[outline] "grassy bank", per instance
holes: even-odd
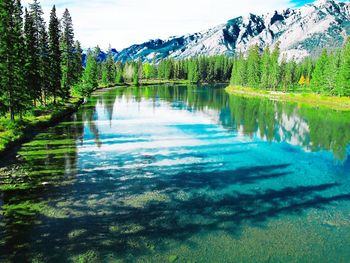
[[[140,80],[138,85],[132,82],[128,82],[120,83],[105,85],[99,85],[98,89],[115,87],[130,86],[140,86],[157,85],[170,84],[179,85],[183,84],[186,85],[191,84],[191,82],[187,80],[171,80],[153,79],[147,79],[149,80],[143,79],[145,80]]]
[[[326,96],[313,93],[304,93],[300,92],[294,93],[289,93],[270,91],[260,90],[247,87],[229,86],[225,89],[228,93],[240,96],[249,97],[264,97],[273,100],[292,102],[298,103],[312,107],[322,107],[342,111],[350,111],[350,97],[340,97]]]
[[[36,130],[46,128],[56,124],[60,121],[65,117],[71,114],[76,111],[83,102],[83,98],[73,98],[65,103],[61,102],[56,105],[50,105],[46,107],[41,107],[37,109],[34,109],[26,114],[21,120],[18,116],[13,122],[9,120],[8,116],[0,118],[0,157],[6,156],[6,151],[26,140],[32,137]]]

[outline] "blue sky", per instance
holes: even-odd
[[[292,3],[293,4],[296,6],[302,6],[306,4],[308,4],[314,2],[313,0],[295,0],[291,1]]]
[[[170,0],[101,0],[97,1],[89,0],[39,0],[43,7],[46,19],[48,19],[50,10],[55,3],[60,16],[66,6],[72,14],[76,38],[80,40],[85,48],[98,45],[105,49],[110,45],[119,50],[135,43],[141,43],[154,38],[165,38],[172,36],[201,31],[220,24],[232,18],[250,13],[261,14],[277,10],[281,10],[291,7],[301,6],[307,3],[314,2],[309,0],[178,0],[174,1]],[[22,0],[23,5],[25,6],[33,0]]]
[[[290,1],[296,6],[301,6],[306,4],[311,3],[314,1],[312,0],[292,0],[294,1]]]

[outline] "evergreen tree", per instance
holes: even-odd
[[[70,87],[74,84],[75,80],[74,64],[75,60],[74,43],[74,33],[73,28],[72,19],[68,10],[69,9],[65,9],[62,20],[62,31],[63,29],[61,40],[61,65],[62,77],[61,82],[62,96],[65,100],[69,97],[69,91]]]
[[[237,84],[240,85],[244,86],[247,85],[247,64],[245,58],[244,60],[244,55],[241,53],[238,59],[237,64]]]
[[[75,42],[74,53],[74,82],[78,82],[81,78],[83,73],[83,67],[82,62],[83,64],[82,54],[82,50],[81,45],[79,41],[77,41]]]
[[[324,49],[321,55],[316,62],[315,66],[315,70],[313,72],[311,82],[311,87],[314,92],[320,93],[324,92],[327,88],[327,85],[325,75],[325,71],[328,61],[328,54],[326,49]]]
[[[260,83],[260,53],[258,45],[252,45],[248,51],[247,64],[247,82],[248,86],[253,87],[258,87]]]
[[[23,87],[24,83],[23,42],[23,33],[22,8],[19,0],[5,0],[0,3],[0,31],[1,35],[0,42],[0,68],[1,72],[0,81],[0,109],[5,112],[5,111],[9,111],[11,120],[14,120],[16,113],[22,113],[26,105],[26,98],[25,94],[26,88]]]
[[[54,98],[54,103],[56,103],[56,97],[65,95],[61,91],[61,63],[60,40],[60,24],[56,14],[56,8],[57,7],[53,6],[50,16],[49,27],[49,70],[48,74],[49,82],[49,89],[50,93]]]
[[[304,60],[303,67],[303,73],[305,77],[305,82],[306,84],[310,84],[311,76],[314,68],[313,61],[311,58],[307,58]]]
[[[21,4],[20,0],[16,0],[14,8],[14,28],[13,32],[14,44],[13,48],[14,56],[13,65],[14,63],[14,77],[13,81],[14,85],[14,102],[15,110],[22,118],[22,114],[30,105],[30,98],[28,93],[28,89],[25,82],[25,61],[24,42],[23,19],[22,17],[23,13]]]
[[[271,59],[270,55],[271,56],[269,47],[267,47],[264,51],[261,60],[261,84],[262,88],[267,89],[269,89],[271,84]]]
[[[198,66],[198,63],[196,63],[196,59],[192,59],[189,61],[188,68],[188,80],[191,82],[198,83],[200,80],[200,74]]]
[[[48,59],[47,55],[48,51],[47,35],[45,26],[45,22],[43,18],[43,12],[42,8],[40,4],[37,0],[33,0],[33,3],[29,4],[29,9],[30,9],[29,13],[32,19],[34,47],[33,51],[35,51],[36,61],[37,64],[35,70],[37,71],[35,75],[36,79],[34,88],[35,98],[36,99],[43,103],[44,101],[44,96],[47,84],[45,73],[48,68]]]
[[[120,84],[124,83],[123,74],[123,66],[121,62],[117,62],[116,67],[116,74],[115,83]]]
[[[108,80],[107,76],[108,78],[107,63],[105,62],[103,62],[101,66],[102,68],[102,72],[101,83],[103,86],[107,86],[108,84]]]
[[[294,60],[295,59],[293,59],[286,63],[285,69],[283,75],[283,79],[284,91],[286,92],[289,86],[290,87],[295,81],[295,74],[296,64]]]
[[[14,4],[12,0],[4,0],[0,2],[0,31],[1,35],[0,42],[0,64],[1,74],[0,78],[1,102],[3,110],[9,110],[10,114],[11,120],[14,120],[15,113],[14,110],[14,86],[12,80],[14,76],[14,65],[12,62],[15,57],[12,47],[14,43],[14,39],[12,33],[14,26],[14,15],[13,17]]]
[[[327,95],[338,95],[337,82],[337,74],[338,74],[341,61],[341,56],[340,51],[338,51],[334,53],[329,55],[327,63],[325,67],[325,77],[324,75],[325,80],[325,84],[324,88],[323,93]]]
[[[350,37],[349,37],[346,42],[344,47],[340,66],[339,71],[337,78],[337,87],[336,94],[339,96],[350,96]]]
[[[30,97],[33,101],[33,105],[36,106],[37,99],[39,99],[41,91],[40,90],[40,76],[39,53],[39,46],[35,36],[36,35],[36,31],[34,27],[34,23],[33,18],[26,8],[25,13],[25,27],[24,25],[25,43],[24,47],[25,49],[25,86],[27,87],[28,93]]]
[[[139,65],[139,61],[138,63],[133,63],[133,84],[135,85],[139,85],[139,79],[140,81],[139,73],[140,75],[139,69],[140,69]]]
[[[83,73],[81,87],[80,93],[85,96],[89,94],[95,89],[98,87],[97,66],[97,62],[96,58],[90,49],[87,54],[87,59],[85,71]]]
[[[116,71],[116,69],[115,64],[111,47],[109,47],[109,49],[106,62],[105,61],[106,79],[107,85],[113,85],[115,81]]]
[[[97,76],[98,82],[102,82],[102,75],[103,71],[102,73],[103,67],[102,69],[103,64],[102,62],[101,55],[102,51],[98,45],[95,48],[93,53],[96,59],[97,65]]]
[[[273,88],[275,91],[277,88],[278,83],[279,85],[280,79],[281,69],[279,63],[278,59],[279,61],[280,52],[279,43],[277,43],[271,55],[271,61],[270,59],[271,66],[270,77],[270,81]]]
[[[39,50],[40,48],[40,80],[41,88],[40,86],[41,94],[41,100],[46,106],[46,99],[50,92],[50,74],[49,76],[50,68],[50,56],[49,51],[48,34],[46,30],[45,24],[43,24],[41,30],[41,32],[40,37],[41,35]]]

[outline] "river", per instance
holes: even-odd
[[[38,134],[34,139],[21,147],[16,160],[6,160],[6,168],[15,170],[17,175],[9,173],[0,176],[0,262],[280,262],[350,262],[350,113],[311,108],[301,105],[277,102],[256,98],[246,98],[228,95],[221,85],[188,86],[162,85],[158,86],[115,88],[97,91],[80,110],[56,126]]]

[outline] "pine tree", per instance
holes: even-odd
[[[343,51],[341,62],[338,75],[337,78],[337,87],[336,94],[339,96],[350,96],[350,36],[346,41]]]
[[[284,91],[286,92],[289,86],[291,86],[295,80],[295,74],[296,64],[294,60],[295,59],[293,59],[286,63],[284,72],[283,77]]]
[[[61,63],[60,40],[60,24],[56,14],[56,9],[54,5],[50,13],[49,31],[49,69],[48,73],[49,83],[49,89],[50,93],[54,98],[54,103],[56,103],[56,97],[65,95],[61,91]]]
[[[36,72],[35,77],[35,86],[33,86],[35,95],[34,100],[38,100],[43,103],[44,99],[44,91],[46,88],[46,80],[47,76],[45,76],[45,72],[47,69],[48,63],[47,52],[47,47],[48,45],[47,40],[47,36],[45,28],[45,23],[43,17],[43,12],[42,8],[40,4],[37,0],[33,0],[33,3],[29,4],[30,11],[29,12],[32,20],[33,32],[33,38],[34,42],[33,43],[36,59],[35,59],[37,64],[35,67]]]
[[[326,66],[328,62],[328,53],[326,49],[324,49],[321,55],[316,62],[315,69],[313,72],[311,82],[311,87],[314,92],[320,93],[325,92],[323,91],[327,89],[327,85],[325,76],[325,72]]]
[[[271,56],[269,47],[266,47],[266,48],[263,53],[261,60],[261,87],[265,89],[269,89],[271,84],[271,59],[270,55]]]
[[[36,32],[32,15],[25,9],[25,24],[24,28],[25,38],[25,81],[28,92],[30,97],[33,101],[34,106],[36,106],[36,102],[40,97],[40,76],[39,53],[39,46],[36,37]]]
[[[26,88],[24,86],[24,74],[23,51],[23,33],[22,8],[19,0],[5,0],[0,3],[0,31],[1,35],[0,42],[0,68],[1,72],[0,81],[0,109],[3,111],[9,111],[11,120],[14,120],[16,113],[22,113],[25,108],[27,98],[25,95]]]
[[[13,81],[14,85],[14,94],[15,98],[14,99],[15,109],[20,115],[22,118],[22,114],[30,105],[30,98],[28,93],[28,89],[25,82],[25,53],[23,48],[24,46],[24,40],[23,21],[22,14],[23,16],[22,6],[20,0],[16,0],[14,10],[14,28],[13,32],[14,44],[13,48],[14,56],[14,61],[13,59],[14,67],[14,77]]]
[[[304,72],[306,80],[306,84],[310,84],[311,76],[312,73],[314,68],[313,61],[311,58],[306,58],[304,62]]]
[[[68,10],[69,9],[65,9],[62,20],[62,31],[63,29],[61,40],[61,65],[62,77],[61,82],[62,96],[65,100],[69,97],[69,89],[75,82],[74,61],[75,63],[74,48],[74,33],[73,28],[72,19]]]
[[[200,80],[200,74],[197,61],[195,60],[197,59],[191,59],[188,65],[188,80],[191,82],[198,83]]]
[[[7,40],[6,42],[8,31],[8,17],[9,17],[7,5],[6,1],[0,1],[0,56],[0,73],[1,71],[0,78],[0,112],[1,114],[6,112],[7,111],[6,102],[6,83],[7,67],[6,63],[7,61],[6,57],[7,49]]]
[[[85,71],[83,73],[81,87],[81,92],[80,90],[81,95],[85,96],[89,94],[95,89],[98,87],[97,68],[97,63],[96,58],[90,49],[87,54],[87,59]]]
[[[83,64],[82,66],[83,61],[82,54],[82,50],[81,45],[79,41],[77,41],[75,42],[74,53],[74,82],[76,82],[80,81],[81,78],[83,73]]]
[[[102,80],[102,69],[103,71],[102,64],[103,64],[102,61],[101,55],[102,51],[98,45],[94,48],[94,49],[93,53],[96,59],[97,65],[97,76],[98,82],[101,82]]]
[[[113,85],[115,80],[116,73],[116,69],[115,64],[111,47],[109,47],[109,49],[106,62],[105,61],[106,72],[106,76],[107,84],[109,85]],[[142,67],[142,64],[141,65]]]
[[[45,24],[43,24],[41,29],[40,54],[40,80],[41,88],[40,86],[41,94],[41,99],[44,103],[46,105],[47,96],[49,95],[50,91],[50,81],[49,77],[50,67],[50,57],[49,50],[48,35],[46,29]]]
[[[270,74],[271,74],[270,79],[271,84],[275,92],[280,81],[281,67],[280,69],[279,60],[280,52],[279,43],[277,43],[271,55],[271,59],[270,61],[271,65],[271,69]]]
[[[337,73],[338,75],[341,59],[340,51],[338,51],[334,53],[329,55],[327,63],[325,67],[325,77],[324,75],[325,80],[325,84],[324,88],[323,93],[327,95],[338,95],[337,84]]]
[[[243,53],[242,52],[239,56],[237,63],[237,84],[239,85],[246,86],[247,84],[247,63],[244,57]]]
[[[121,62],[117,62],[116,67],[116,74],[115,83],[120,84],[124,83],[123,74],[123,66]]]
[[[139,67],[138,63],[134,63],[133,66],[133,84],[135,85],[139,85]]]
[[[254,88],[259,86],[260,82],[260,53],[258,45],[254,45],[252,46],[251,46],[248,52],[247,63],[247,83],[249,86]]]
[[[107,86],[108,84],[108,75],[107,64],[108,63],[105,62],[101,63],[102,71],[102,75],[101,82],[100,82],[103,86]]]
[[[14,65],[12,62],[14,58],[14,54],[12,49],[14,42],[12,31],[14,28],[14,15],[13,17],[14,4],[12,0],[4,0],[0,2],[0,31],[1,35],[0,42],[0,68],[1,72],[0,81],[0,89],[1,93],[0,97],[3,110],[5,111],[9,110],[10,114],[11,120],[14,120],[14,94],[14,86],[12,81],[14,70]]]

